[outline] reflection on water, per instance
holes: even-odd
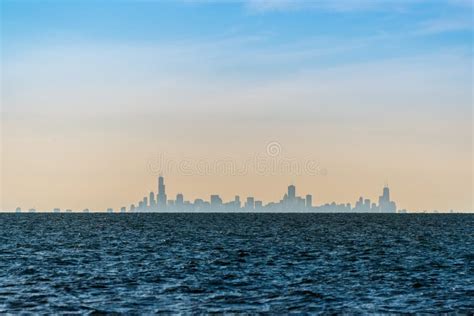
[[[212,312],[227,311],[314,312],[321,311],[374,312],[447,312],[451,311],[474,312],[474,215],[320,214],[0,214],[0,312],[30,311],[35,312]]]

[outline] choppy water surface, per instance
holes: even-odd
[[[0,312],[113,312],[217,312],[221,311],[250,312],[326,312],[330,311],[363,312],[474,312],[474,215],[328,214],[0,214]]]

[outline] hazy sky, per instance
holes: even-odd
[[[17,207],[91,209],[116,208],[134,203],[151,190],[156,190],[156,175],[161,172],[165,175],[169,199],[181,191],[187,200],[218,193],[226,200],[237,194],[244,198],[251,193],[266,202],[279,199],[291,182],[297,185],[297,194],[313,193],[314,205],[334,201],[353,203],[360,195],[375,200],[387,182],[399,207],[408,209],[473,210],[473,80],[473,9],[471,1],[377,1],[373,0],[301,1],[288,0],[236,1],[5,1],[1,2],[1,63],[2,139],[1,210],[11,210]],[[302,173],[282,168],[260,170],[255,164],[255,157],[263,158],[266,164],[279,167],[289,161],[306,166]],[[224,173],[215,165],[222,162],[227,165]],[[269,144],[277,146],[277,153],[269,152]],[[163,160],[172,165],[163,170]],[[202,165],[211,169],[203,172]]]

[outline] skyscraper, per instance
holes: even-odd
[[[296,190],[294,185],[290,185],[289,187],[288,185],[288,199],[290,200],[294,200],[296,196]]]
[[[247,209],[252,209],[252,211],[255,207],[254,197],[247,197],[246,205],[245,205]]]
[[[184,199],[183,194],[179,193],[178,195],[177,193],[176,199],[176,203],[175,205],[179,208],[183,206],[184,204]]]
[[[240,197],[237,195],[236,194],[234,201],[234,206],[239,209],[240,209],[241,205]]]
[[[165,191],[164,178],[161,176],[159,176],[158,181],[158,200],[157,202],[158,208],[166,208],[167,198]]]
[[[396,212],[396,206],[395,202],[391,201],[390,200],[390,192],[388,186],[383,187],[383,193],[379,198],[379,211],[382,212]]]
[[[312,208],[312,195],[308,194],[306,196],[306,200],[305,204],[306,208]]]
[[[385,186],[383,189],[383,196],[386,201],[390,201],[390,192],[388,186]]]
[[[155,209],[156,203],[155,198],[155,196],[154,192],[150,192],[149,195],[149,204],[151,209]]]
[[[222,199],[218,196],[220,195],[211,195],[210,197],[211,207],[216,208],[220,208],[220,207],[222,204]]]
[[[365,212],[369,212],[371,208],[371,203],[370,199],[365,199],[364,202],[363,207],[363,211]]]
[[[355,205],[355,209],[358,211],[362,211],[361,210],[363,206],[363,197],[359,197],[359,199],[356,203]]]

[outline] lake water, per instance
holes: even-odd
[[[161,214],[38,214],[0,214],[0,312],[82,313],[97,312],[269,312],[276,313],[299,312],[456,312],[474,313],[474,215],[446,214]]]

